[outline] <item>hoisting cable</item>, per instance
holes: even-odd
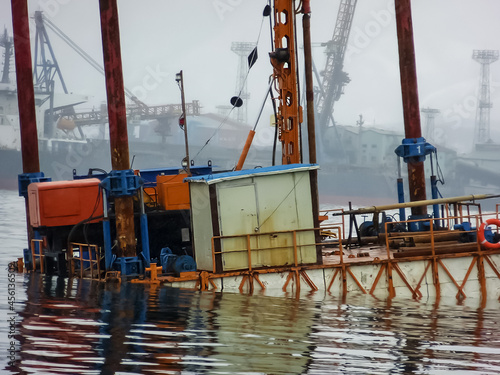
[[[439,197],[443,198],[443,197],[437,186],[437,182],[445,183],[436,177],[436,183],[435,187],[436,191],[439,196]],[[431,152],[430,156],[431,170],[431,175],[434,176],[434,170],[432,154]],[[434,152],[435,154],[436,162],[436,166],[438,169],[439,163],[438,165],[437,150],[435,150]]]
[[[439,160],[437,154],[437,150],[435,151],[436,155],[436,166],[437,172],[436,170],[437,176],[437,181],[442,182],[440,183],[444,185],[445,183],[444,175],[439,164]]]
[[[278,116],[277,112],[276,103],[274,98],[272,94],[272,88],[270,88],[269,92],[270,92],[273,109],[273,110],[275,121],[274,125],[275,129],[273,145],[272,160],[272,166],[275,166],[276,149],[277,145],[278,135],[278,127],[276,123],[277,116]]]
[[[259,43],[262,31],[264,21],[265,17],[269,16],[269,10],[266,5],[263,14],[255,47],[250,54],[248,59],[249,67],[246,74],[241,88],[237,96],[237,99],[232,102],[232,107],[229,112],[214,132],[208,139],[202,147],[197,153],[193,159],[195,159],[205,148],[226,122],[230,116],[233,110],[236,108],[239,100],[241,104],[241,95],[246,84],[249,74],[250,70],[255,63],[257,59],[257,47]],[[240,104],[238,107],[242,105]]]
[[[95,216],[94,215],[99,205],[101,198],[101,194],[102,188],[100,185],[98,188],[98,195],[95,202],[94,207],[92,212],[88,218],[81,221],[73,226],[68,235],[67,242],[67,252],[72,251],[70,246],[71,238],[76,230],[79,226],[84,225],[83,230],[84,241],[85,241],[87,245],[90,245],[88,240],[87,233],[87,224],[91,221],[100,219],[104,217],[103,215]]]
[[[272,74],[269,79],[269,86],[267,90],[259,112],[253,128],[249,133],[248,137],[241,155],[236,166],[232,170],[241,170],[242,168],[250,147],[254,136],[256,128],[258,124],[263,111],[272,86],[274,82]]]

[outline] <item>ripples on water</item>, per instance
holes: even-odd
[[[0,364],[0,373],[59,374],[193,374],[203,373],[224,374],[443,374],[451,372],[466,374],[500,374],[500,338],[498,301],[490,301],[486,308],[478,308],[474,300],[466,300],[466,306],[442,300],[440,305],[409,300],[379,300],[369,297],[353,295],[342,301],[323,293],[305,295],[300,298],[206,292],[130,284],[104,284],[87,280],[73,280],[35,275],[18,275],[16,279],[17,361],[15,367],[9,366],[3,355]],[[2,245],[1,266],[5,270],[7,262],[18,257],[25,243],[23,202],[12,195],[0,191],[1,215],[0,241]],[[0,307],[2,311],[0,342],[2,353],[8,352],[7,289],[0,287]],[[13,207],[18,211],[14,216],[5,217]]]

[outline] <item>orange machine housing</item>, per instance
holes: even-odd
[[[190,208],[190,200],[188,183],[183,182],[184,178],[188,177],[187,173],[177,175],[161,175],[157,176],[158,202],[160,206],[166,210],[181,210]]]
[[[30,222],[33,227],[39,227],[44,226],[49,227],[74,225],[92,216],[97,217],[103,215],[102,191],[100,191],[99,186],[100,180],[95,178],[87,179],[68,181],[60,181],[33,183],[28,186],[28,195],[30,215]]]

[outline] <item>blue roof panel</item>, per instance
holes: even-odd
[[[289,171],[298,170],[304,170],[315,169],[319,168],[317,164],[291,164],[287,165],[283,165],[259,168],[245,170],[215,173],[204,175],[188,177],[184,181],[200,182],[204,182],[208,183],[213,182],[220,180],[234,179],[257,175],[281,173]]]

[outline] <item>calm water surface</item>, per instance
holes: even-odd
[[[15,312],[10,311],[7,264],[21,255],[21,249],[26,246],[24,211],[24,203],[15,192],[0,191],[0,265],[2,269],[0,295],[0,374],[287,374],[443,374],[451,372],[458,374],[500,374],[500,301],[490,301],[481,308],[476,300],[466,300],[463,305],[457,305],[453,299],[439,301],[382,300],[356,295],[340,300],[322,292],[302,296],[299,300],[291,296],[242,295],[233,293],[207,292],[130,284],[104,284],[87,280],[73,280],[35,275],[15,275]],[[12,367],[9,363],[10,332],[14,334],[16,360]],[[16,324],[12,329],[8,323],[13,316]]]

